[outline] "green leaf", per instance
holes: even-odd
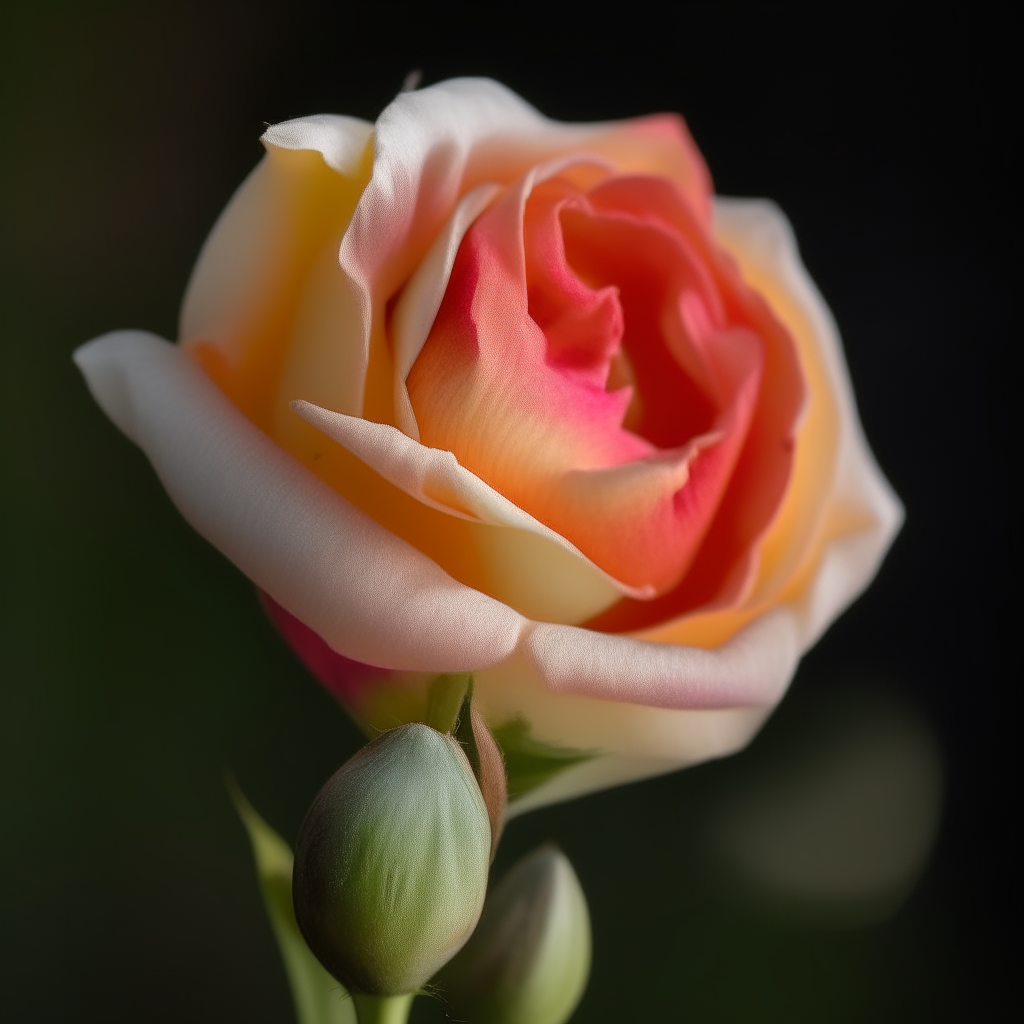
[[[295,1005],[297,1024],[356,1024],[355,1008],[346,990],[320,964],[306,945],[296,922],[292,902],[292,877],[293,855],[288,845],[259,815],[247,800],[234,780],[229,778],[227,787],[251,841],[258,879],[271,925],[283,960]]]
[[[511,802],[524,795],[571,766],[591,759],[596,756],[595,752],[551,745],[532,738],[530,724],[521,716],[491,730],[504,756],[508,785],[508,797]]]

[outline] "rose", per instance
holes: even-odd
[[[707,171],[680,118],[667,115],[593,126],[551,123],[495,82],[459,79],[398,97],[374,124],[332,115],[275,125],[262,138],[268,153],[232,199],[202,251],[184,302],[179,346],[136,331],[106,335],[75,354],[94,396],[119,427],[143,448],[184,516],[256,583],[277,626],[311,669],[370,731],[422,717],[427,683],[437,672],[474,671],[478,704],[500,740],[521,808],[726,753],[743,746],[782,695],[801,654],[872,578],[903,514],[861,435],[834,321],[802,266],[787,221],[770,202],[713,198]]]

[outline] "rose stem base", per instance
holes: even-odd
[[[358,1024],[406,1024],[415,993],[392,996],[379,996],[357,993],[353,993],[352,997],[356,1012]]]

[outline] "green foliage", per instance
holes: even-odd
[[[345,989],[320,964],[309,949],[300,932],[295,918],[292,901],[292,881],[293,855],[287,843],[259,816],[233,780],[229,780],[229,791],[251,841],[258,880],[272,928],[284,963],[296,1010],[297,1024],[355,1024],[356,1016],[354,1006]]]
[[[523,796],[567,768],[595,757],[593,752],[557,746],[540,742],[532,737],[529,723],[520,716],[491,731],[503,753],[508,781],[508,794],[510,802]]]

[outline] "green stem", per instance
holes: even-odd
[[[356,1012],[358,1024],[406,1024],[415,993],[392,996],[376,996],[358,993],[351,993]]]

